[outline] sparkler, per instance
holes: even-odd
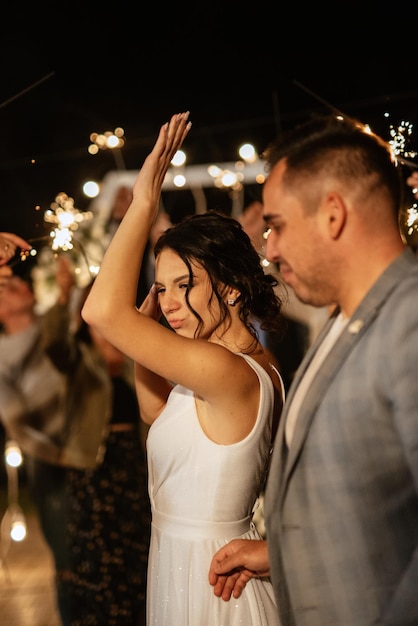
[[[408,121],[402,120],[400,124],[396,127],[390,124],[389,133],[391,138],[389,141],[393,155],[396,157],[400,156],[402,161],[408,158],[413,158],[417,155],[416,151],[409,149],[408,144],[410,136],[411,137],[413,129],[413,124]]]
[[[93,215],[92,211],[80,212],[74,205],[74,200],[65,193],[62,192],[56,196],[55,201],[50,206],[51,208],[45,212],[44,219],[46,222],[53,223],[57,225],[50,233],[52,240],[51,246],[53,250],[60,250],[66,251],[73,249],[73,232],[77,230],[80,223],[86,220],[92,219]]]

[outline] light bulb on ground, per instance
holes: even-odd
[[[18,445],[13,441],[9,441],[6,445],[5,450],[5,459],[7,464],[11,467],[18,467],[22,464],[23,460],[22,454],[20,449]]]
[[[11,523],[10,536],[13,541],[18,542],[23,541],[25,538],[27,533],[26,526],[24,519],[17,519]]]

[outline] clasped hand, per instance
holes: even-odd
[[[240,539],[236,539],[231,541],[223,547],[214,555],[210,566],[209,575],[209,583],[213,586],[215,595],[227,602],[231,597],[239,598],[247,583],[252,578],[261,578],[269,576],[270,571],[267,544],[266,540]]]

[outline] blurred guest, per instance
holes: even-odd
[[[17,276],[7,278],[0,293],[0,321],[3,330],[0,334],[0,417],[7,436],[17,441],[24,453],[27,478],[30,493],[36,505],[42,530],[53,556],[55,565],[58,609],[64,626],[69,625],[69,602],[66,588],[70,567],[66,536],[67,504],[64,466],[75,461],[71,450],[66,445],[64,434],[67,430],[66,397],[65,378],[53,365],[41,345],[42,339],[41,321],[34,312],[35,298],[29,282]]]
[[[116,190],[109,216],[107,220],[105,229],[112,237],[127,210],[132,200],[132,187],[125,185],[120,185]]]
[[[260,255],[264,255],[265,243],[266,241],[264,235],[266,230],[265,223],[263,219],[263,205],[260,201],[254,200],[245,206],[241,214],[238,219],[247,234],[250,238],[255,248]]]
[[[139,432],[139,413],[132,385],[132,364],[97,336],[93,337],[78,317],[78,331],[70,329],[74,323],[70,302],[74,280],[65,258],[58,260],[56,279],[61,292],[56,305],[39,319],[34,312],[34,296],[27,283],[13,276],[0,299],[0,318],[8,334],[0,337],[0,413],[8,434],[19,443],[25,455],[31,492],[39,511],[42,529],[54,555],[57,575],[58,605],[63,624],[74,626],[89,624],[141,625],[145,623],[145,589],[150,520],[144,444]],[[12,348],[25,333],[30,337],[20,351]],[[2,350],[5,343],[12,349]]]
[[[406,182],[409,187],[411,187],[414,197],[418,199],[418,171],[414,171],[407,177]]]
[[[138,283],[137,300],[138,303],[142,303],[146,297],[154,281],[155,275],[155,267],[154,246],[159,238],[167,229],[173,225],[169,215],[164,210],[160,210],[157,214],[156,218],[152,227],[150,233],[146,248],[144,252],[144,257],[141,269]]]
[[[52,334],[56,338],[50,342],[49,353],[57,368],[73,377],[83,361],[103,378],[97,391],[90,387],[89,394],[102,393],[100,386],[106,381],[106,404],[101,410],[110,418],[102,463],[87,469],[74,469],[67,472],[67,484],[70,500],[70,511],[68,528],[71,553],[71,625],[141,626],[145,624],[146,577],[150,534],[150,505],[148,496],[145,451],[145,432],[140,429],[140,418],[133,380],[133,364],[127,357],[81,320],[79,307],[75,316],[80,325],[73,335],[69,332],[70,274],[67,265],[61,257],[57,277],[61,292],[58,307],[62,307]],[[73,399],[76,403],[84,400],[83,396],[75,395]],[[78,373],[83,377],[83,365]]]
[[[31,248],[31,244],[26,241],[22,238],[15,234],[6,232],[0,232],[0,293],[2,288],[6,283],[6,282],[12,275],[12,269],[5,264],[15,255],[17,249],[28,250]]]
[[[12,270],[9,266],[5,265],[0,265],[0,292],[4,286],[13,274]]]
[[[288,293],[285,289],[283,281],[280,281],[281,295],[285,304],[284,315],[286,324],[284,332],[279,336],[275,333],[260,331],[260,339],[264,346],[273,356],[278,366],[284,382],[286,390],[288,390],[296,370],[309,346],[309,328],[307,323],[290,316],[286,307]],[[265,258],[266,227],[263,215],[263,203],[257,200],[253,200],[244,209],[238,220],[251,240],[261,259]],[[274,273],[279,271],[277,264],[269,264],[266,270]]]

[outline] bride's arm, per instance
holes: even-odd
[[[135,386],[140,411],[141,419],[148,425],[152,424],[159,415],[166,404],[169,394],[173,387],[171,382],[143,366],[139,363],[135,362],[134,372]],[[161,316],[161,310],[159,306],[157,292],[154,286],[152,286],[147,296],[139,309],[140,313],[158,321]],[[162,354],[160,358],[165,358]]]

